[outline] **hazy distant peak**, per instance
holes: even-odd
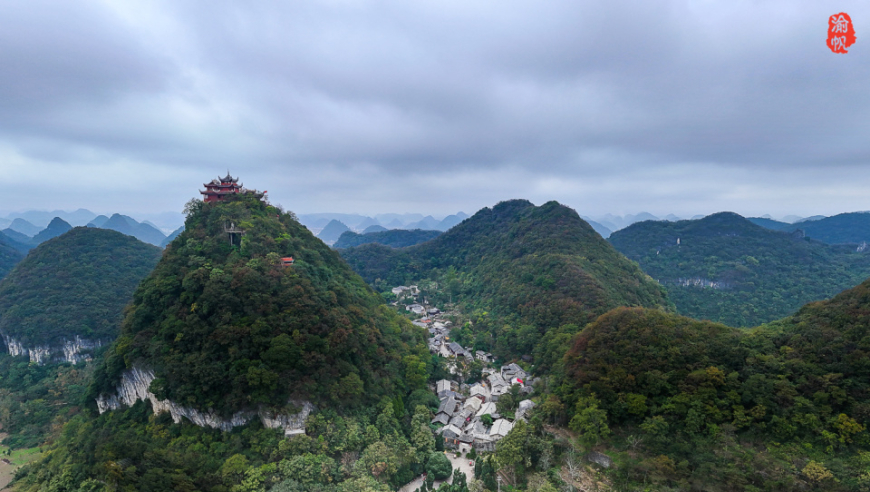
[[[828,218],[827,216],[821,215],[814,215],[816,216],[812,216],[801,219],[794,222],[795,223],[808,222],[817,221]]]
[[[317,236],[319,238],[326,243],[330,245],[336,242],[343,233],[350,230],[349,227],[339,220],[333,219],[323,228]]]
[[[48,240],[59,236],[72,229],[72,226],[67,222],[59,217],[54,217],[46,228],[33,237],[32,242],[34,244],[40,244]]]
[[[364,229],[362,233],[363,234],[367,234],[376,232],[380,232],[387,231],[388,229],[380,225],[375,224],[377,225],[371,225]]]
[[[8,228],[30,237],[37,235],[42,229],[28,221],[24,219],[19,217],[14,219]]]

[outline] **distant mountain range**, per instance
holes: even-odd
[[[94,222],[100,226],[110,217],[105,215],[98,215],[86,209],[79,209],[72,212],[68,212],[60,210],[50,211],[38,211],[32,210],[28,211],[11,213],[5,217],[0,217],[0,230],[10,228],[27,236],[33,237],[47,227],[53,219],[59,218],[73,227],[84,226]],[[184,219],[183,214],[175,212],[161,212],[157,213],[136,214],[139,218],[137,222],[146,223],[159,230],[165,235],[183,225]]]
[[[99,225],[93,222],[87,225],[90,227],[95,227],[117,231],[127,235],[135,237],[144,242],[158,246],[162,245],[166,237],[160,230],[146,223],[140,223],[128,216],[118,214],[114,214]]]
[[[60,217],[54,217],[45,228],[40,230],[24,218],[16,218],[10,222],[10,227],[0,231],[0,278],[4,277],[19,262],[27,255],[30,250],[49,240],[60,236],[74,228],[72,225]],[[135,238],[143,242],[157,246],[164,247],[182,231],[183,227],[176,230],[168,237],[152,225],[145,222],[140,223],[130,217],[114,213],[113,217],[95,216],[87,226],[93,228],[113,230]],[[36,231],[32,236],[22,232],[23,229],[29,232]]]
[[[415,229],[445,231],[458,224],[469,216],[461,211],[456,214],[450,215],[438,220],[431,215],[425,216],[417,213],[399,214],[380,214],[373,217],[355,214],[325,213],[305,214],[299,215],[300,222],[320,236],[323,229],[333,221],[341,222],[350,231],[361,233],[376,231],[367,229],[377,225],[385,230],[394,229],[400,229],[411,230]]]
[[[870,212],[850,212],[829,217],[817,216],[805,218],[791,224],[764,218],[748,218],[751,222],[769,229],[790,232],[802,230],[806,236],[829,244],[859,244],[870,241]]]

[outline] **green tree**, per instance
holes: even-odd
[[[512,485],[516,485],[517,481],[517,475],[524,471],[529,454],[526,446],[528,437],[528,429],[524,421],[518,421],[507,435],[496,443],[495,460],[499,468],[509,479]]]
[[[576,413],[569,423],[570,429],[578,433],[580,441],[588,446],[593,446],[605,438],[610,434],[610,430],[607,424],[607,412],[599,407],[599,401],[593,396],[579,399],[576,405]]]
[[[429,425],[431,412],[424,406],[420,405],[416,407],[411,423],[410,443],[416,450],[416,461],[419,463],[424,463],[427,457],[431,455],[435,448],[435,439]]]
[[[430,454],[426,464],[426,468],[427,474],[437,480],[442,480],[448,478],[452,472],[452,465],[447,457],[442,453],[434,452]]]

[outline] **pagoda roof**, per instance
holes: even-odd
[[[227,176],[223,178],[219,178],[219,179],[222,183],[226,182],[230,182],[235,183],[237,182],[239,178],[238,177],[234,178],[230,175],[228,170],[228,172]]]

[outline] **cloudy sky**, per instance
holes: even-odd
[[[747,215],[827,214],[870,209],[870,11],[867,2],[771,1],[580,1],[576,0],[388,1],[327,0],[290,2],[84,0],[80,1],[7,0],[0,11],[0,165],[4,182],[0,210],[89,208],[97,213],[179,211],[206,181],[229,170],[249,187],[268,190],[272,202],[298,212],[418,212],[444,215],[461,210],[470,213],[505,199],[558,200],[586,215],[636,213],[691,215],[729,209]],[[858,39],[847,54],[834,54],[825,46],[828,16],[843,11],[852,15]]]

